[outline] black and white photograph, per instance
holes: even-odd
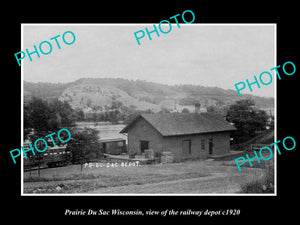
[[[274,144],[276,140],[276,81],[276,69],[277,64],[276,39],[276,23],[255,24],[217,23],[204,24],[183,22],[180,17],[178,25],[173,21],[156,24],[42,24],[21,24],[22,50],[16,57],[16,64],[21,63],[22,95],[22,149],[25,154],[16,151],[11,153],[13,160],[20,158],[21,168],[21,195],[26,196],[100,196],[105,195],[136,196],[277,196],[276,164],[277,152]],[[294,64],[288,62],[283,66],[287,74],[292,74]],[[285,140],[287,148],[291,148],[292,140]],[[186,20],[191,21],[186,12]]]
[[[297,79],[297,41],[296,6],[289,2],[266,4],[259,2],[200,2],[193,6],[184,2],[139,2],[132,4],[128,2],[92,2],[41,2],[7,3],[4,8],[2,38],[3,73],[1,85],[2,103],[2,171],[3,216],[3,221],[37,224],[45,223],[58,224],[142,224],[146,222],[156,224],[272,224],[278,221],[297,221],[298,208],[295,203],[298,191],[297,179],[298,165],[297,136],[298,132]]]

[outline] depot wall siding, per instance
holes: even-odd
[[[163,136],[158,133],[148,122],[143,119],[138,119],[140,120],[136,121],[128,131],[128,150],[136,152],[137,154],[141,154],[140,145],[140,141],[149,141],[149,149],[153,149],[156,152],[160,151],[160,153],[163,149]]]
[[[222,155],[230,152],[230,132],[218,132],[216,133],[212,133],[214,134],[210,136],[214,139],[214,145],[213,154],[216,155]]]
[[[200,158],[205,159],[209,154],[209,139],[212,138],[213,140],[213,155],[222,155],[230,152],[230,136],[229,132],[221,132],[217,133],[203,134],[178,136],[166,137],[164,139],[164,151],[171,151],[176,159],[196,158]],[[191,140],[191,154],[187,155],[183,154],[182,146],[184,140]],[[204,150],[202,147],[202,143],[200,143],[204,141]]]
[[[175,160],[190,158],[201,158],[205,159],[209,154],[209,139],[212,138],[213,140],[213,155],[222,155],[230,152],[230,132],[220,132],[200,134],[191,135],[169,136],[164,137],[151,125],[147,121],[141,118],[135,122],[128,131],[128,147],[129,151],[134,151],[138,154],[141,154],[140,145],[140,141],[149,141],[149,149],[151,149],[155,152],[169,151],[173,153]],[[191,154],[185,155],[183,153],[183,140],[191,140]],[[204,141],[204,149],[202,149],[202,143],[200,143]]]

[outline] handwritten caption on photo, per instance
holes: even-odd
[[[131,162],[123,161],[125,162],[118,162],[110,163],[112,162],[98,163],[86,163],[84,164],[84,168],[102,168],[100,167],[109,168],[128,167],[137,167],[141,166],[139,161]]]

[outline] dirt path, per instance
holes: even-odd
[[[235,193],[239,191],[242,183],[243,184],[261,176],[262,170],[258,168],[243,167],[243,172],[238,172],[237,168],[228,161],[225,163],[221,161],[207,161],[194,161],[181,163],[160,165],[147,165],[137,168],[119,168],[115,169],[109,168],[102,168],[94,170],[88,170],[75,176],[74,173],[79,169],[72,166],[61,168],[51,169],[43,171],[44,177],[49,179],[49,181],[29,182],[24,182],[24,187],[25,193],[56,193],[61,194],[66,193],[109,194],[192,194]],[[55,181],[51,179],[56,173],[61,175],[60,179]]]
[[[186,179],[182,179],[174,181],[167,181],[156,183],[137,185],[117,186],[119,187],[101,188],[87,193],[100,194],[123,194],[121,193],[130,194],[180,194],[200,194],[207,193],[211,194],[216,193],[235,193],[240,191],[240,184],[248,181],[251,177],[244,174],[240,175],[236,175],[230,176],[225,173],[216,173],[211,176],[207,177],[196,178]]]

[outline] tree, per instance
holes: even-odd
[[[99,131],[90,128],[86,128],[83,131],[79,132],[73,132],[71,139],[68,143],[66,150],[67,151],[71,151],[72,155],[72,163],[80,163],[81,165],[81,170],[82,172],[83,163],[86,163],[103,156],[103,149],[101,148],[101,144],[99,140]]]
[[[127,124],[128,124],[132,122],[139,114],[139,112],[137,111],[133,111],[133,112],[127,115],[124,121],[126,125]]]
[[[116,101],[112,101],[111,105],[111,109],[116,110],[117,110],[124,104],[120,101],[114,100]]]
[[[52,114],[53,123],[57,123],[56,125],[57,127],[56,128],[72,127],[75,125],[75,121],[76,115],[75,117],[75,112],[67,101],[63,101],[63,102],[57,99],[53,99],[48,103],[49,105],[49,110]]]
[[[160,114],[171,113],[169,109],[165,107],[161,107],[161,110],[159,112]]]
[[[182,113],[190,113],[190,112],[187,108],[183,108],[181,112]]]
[[[118,124],[119,120],[119,116],[120,112],[117,110],[112,110],[114,111],[109,111],[107,115],[108,115],[108,121],[109,121],[113,124]]]
[[[89,97],[86,102],[86,106],[89,107],[91,107],[93,102],[92,101]]]
[[[24,106],[24,136],[27,140],[27,138],[31,139],[31,141],[33,141],[37,138],[42,137],[49,134],[49,130],[52,130],[52,124],[48,121],[50,121],[50,113],[49,108],[47,102],[41,99],[35,98],[28,102]],[[30,129],[34,131],[34,133],[29,133]]]
[[[39,98],[34,98],[24,104],[24,139],[30,139],[33,143],[37,139],[45,136],[54,132],[56,132],[62,128],[70,128],[74,126],[75,117],[74,115],[74,111],[71,107],[67,102],[62,102],[57,99],[52,100],[48,102]]]
[[[75,121],[84,121],[85,118],[83,110],[79,108],[75,108],[75,113],[74,111],[75,115]]]
[[[221,114],[219,115],[225,116],[227,115],[228,107],[229,106],[219,106],[211,105],[206,108],[207,110],[207,112],[212,113]]]
[[[24,104],[23,112],[24,124],[24,138],[27,139],[28,139],[31,132],[32,127],[32,123],[33,123],[32,119],[30,115],[31,113],[31,109],[29,105],[30,104]]]
[[[207,107],[207,112],[217,112],[218,110],[216,106],[212,105],[208,106]]]
[[[237,130],[234,134],[234,138],[237,143],[243,142],[255,136],[257,131],[262,131],[266,129],[268,118],[267,114],[265,111],[254,108],[255,104],[252,99],[246,99],[244,100],[236,101],[236,103],[230,106],[227,112],[227,116],[226,117],[228,121],[233,123]]]
[[[43,138],[48,135],[54,132],[58,132],[62,128],[69,128],[74,126],[73,111],[70,105],[66,102],[62,102],[56,99],[49,102],[38,98],[34,98],[24,102],[24,139],[29,139],[33,144],[38,138]],[[36,152],[36,159],[38,159],[38,172],[40,175],[40,166],[43,161],[40,161],[42,153]],[[47,147],[44,143],[38,142],[38,149],[43,149]],[[54,142],[59,146],[61,142],[57,141],[57,137],[51,137],[54,138]],[[67,134],[62,134],[63,137]],[[65,138],[62,139],[65,140]]]

